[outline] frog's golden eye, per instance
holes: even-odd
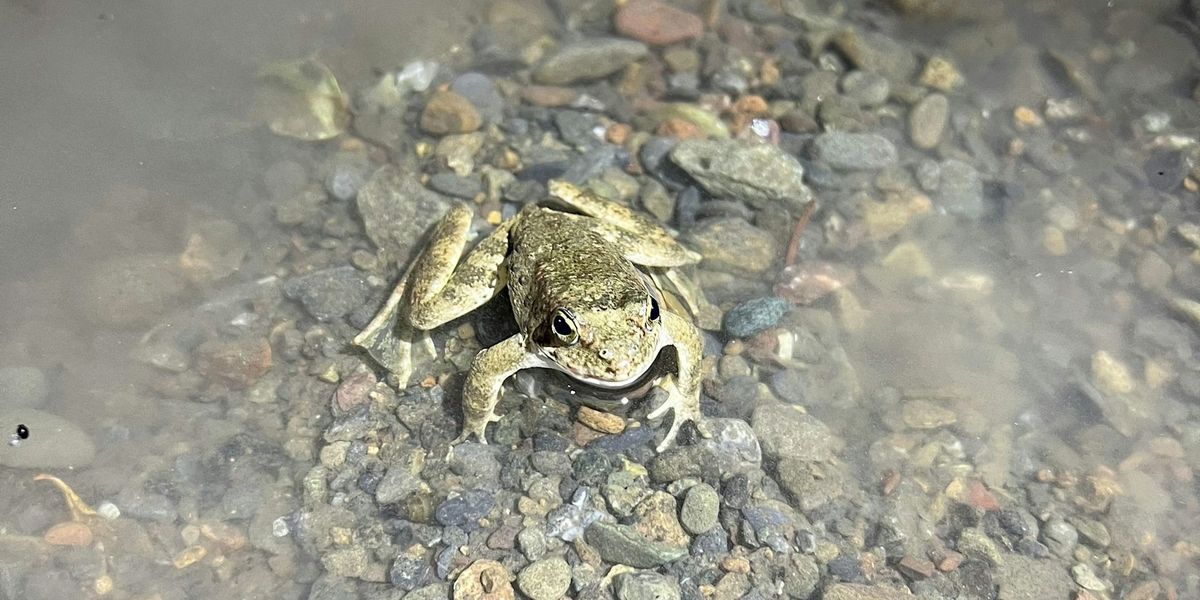
[[[575,344],[578,340],[578,332],[576,324],[571,315],[565,309],[558,309],[555,312],[551,322],[551,328],[555,336],[563,343],[569,345]]]

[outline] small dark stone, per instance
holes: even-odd
[[[364,277],[358,270],[350,266],[343,266],[311,273],[289,280],[283,284],[283,292],[288,298],[299,301],[310,315],[319,321],[331,321],[346,315],[366,302],[371,290]]]
[[[787,369],[774,373],[770,378],[770,386],[773,392],[781,399],[791,404],[804,404],[806,397],[807,383],[805,378],[799,371],[792,369]]]
[[[843,582],[855,582],[864,580],[864,574],[858,560],[854,556],[841,555],[828,562],[829,574]]]
[[[787,300],[777,297],[763,297],[744,302],[736,306],[725,314],[723,329],[728,336],[739,338],[748,337],[775,326],[791,307]]]
[[[1182,152],[1171,150],[1161,150],[1153,152],[1143,165],[1143,171],[1150,186],[1161,191],[1170,191],[1178,187],[1188,172],[1187,162]]]
[[[1051,555],[1049,548],[1045,545],[1032,538],[1021,538],[1016,545],[1016,550],[1022,554],[1034,558],[1049,558]]]
[[[469,531],[473,531],[479,527],[478,521],[489,513],[494,505],[494,499],[491,493],[481,489],[475,489],[466,492],[459,496],[446,500],[435,509],[435,517],[439,523],[449,526],[457,526]]]
[[[389,582],[403,590],[410,591],[430,582],[431,566],[426,560],[401,553],[394,561],[389,571]]]
[[[533,437],[533,443],[535,451],[565,452],[570,443],[561,435],[557,433],[548,431],[538,431]]]
[[[588,149],[600,144],[604,141],[595,133],[603,127],[598,117],[593,114],[569,110],[559,110],[554,115],[554,122],[563,140],[569,144],[581,149]]]
[[[745,545],[753,547],[764,546],[770,547],[777,552],[786,553],[790,551],[790,538],[794,532],[794,525],[790,517],[775,509],[768,506],[753,506],[742,509],[741,514],[743,518],[742,540]]]
[[[729,535],[723,528],[715,527],[706,532],[694,537],[690,551],[692,556],[698,557],[717,558],[723,556],[729,552]]]
[[[1015,537],[1023,537],[1031,533],[1028,525],[1020,513],[1014,510],[1004,510],[998,512],[998,521],[1003,530]]]
[[[738,473],[725,480],[722,485],[722,489],[723,503],[727,506],[737,509],[743,508],[748,504],[751,493],[749,477],[746,474]]]
[[[603,483],[614,467],[612,460],[609,455],[603,452],[588,449],[578,455],[573,463],[572,468],[576,480],[583,485],[595,486]]]
[[[477,177],[469,176],[463,176],[450,172],[442,172],[432,175],[427,182],[428,187],[438,192],[454,197],[466,199],[472,199],[482,192],[482,185]]]
[[[374,495],[382,478],[381,474],[371,471],[363,473],[359,478],[358,483],[358,487],[364,492],[370,495]]]
[[[620,434],[604,436],[590,443],[587,449],[611,455],[623,453],[627,453],[636,448],[644,446],[652,440],[656,432],[652,427],[638,427],[636,428],[628,428]]]
[[[483,74],[474,72],[468,72],[456,77],[449,87],[452,91],[467,99],[477,110],[486,122],[498,122],[502,119],[505,102],[490,78]]]
[[[959,597],[986,599],[991,599],[996,597],[995,587],[992,574],[993,570],[990,564],[983,560],[969,559],[961,564],[951,575],[952,579],[957,583],[960,593]]]

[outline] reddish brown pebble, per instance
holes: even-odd
[[[335,414],[344,414],[359,406],[369,403],[369,394],[378,381],[371,371],[353,373],[342,380],[334,394],[334,406]]]
[[[530,85],[521,88],[521,96],[524,101],[535,106],[550,108],[561,107],[569,105],[577,99],[578,95],[575,90],[563,87],[553,86]]]
[[[481,128],[482,120],[476,108],[464,97],[454,92],[448,91],[438,91],[428,101],[420,117],[420,126],[423,131],[436,135],[454,134],[471,132]]]
[[[965,557],[960,553],[950,550],[943,550],[942,555],[937,560],[937,569],[942,572],[949,572],[955,570],[963,561]]]
[[[881,488],[883,495],[888,496],[894,491],[901,481],[902,477],[899,472],[890,469],[885,476]]]
[[[1162,591],[1161,585],[1155,581],[1146,581],[1137,585],[1125,595],[1126,600],[1156,600]]]
[[[90,546],[93,541],[93,534],[90,528],[82,522],[69,521],[53,525],[44,533],[43,538],[47,544],[59,546]]]
[[[702,139],[704,135],[697,125],[683,119],[677,118],[670,118],[659,124],[656,130],[657,134],[665,136],[672,137],[682,140],[691,139]]]
[[[629,125],[622,123],[615,123],[606,129],[606,140],[612,144],[623,145],[633,130]]]
[[[595,430],[577,421],[574,425],[574,436],[573,434],[574,443],[578,446],[583,447],[592,441],[605,435],[604,433]]]
[[[934,564],[927,560],[909,555],[907,555],[900,560],[898,565],[903,572],[916,579],[924,579],[932,576],[935,571]]]
[[[703,22],[698,16],[655,0],[631,0],[619,9],[615,18],[615,26],[618,33],[650,45],[664,46],[699,37],[703,32]]]
[[[986,511],[995,510],[999,510],[999,504],[995,498],[980,481],[972,481],[968,493],[968,500],[971,505]]]
[[[614,434],[621,433],[625,428],[625,422],[623,418],[617,415],[596,410],[586,406],[582,406],[578,409],[577,416],[578,421],[590,428],[603,433]]]
[[[211,340],[200,345],[196,351],[197,357],[196,368],[205,377],[233,388],[246,388],[253,384],[269,370],[272,364],[272,348],[265,338],[249,337],[231,341]]]

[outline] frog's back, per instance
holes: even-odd
[[[644,281],[636,268],[622,255],[621,251],[585,225],[585,219],[544,208],[531,208],[522,212],[521,220],[510,233],[510,250],[507,263],[509,292],[515,318],[522,331],[526,333],[555,309],[565,307],[578,311],[612,309],[634,302],[642,302],[646,294]]]

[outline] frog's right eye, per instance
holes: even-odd
[[[572,345],[578,341],[578,331],[574,320],[568,312],[562,309],[555,311],[551,324],[552,331],[561,343]]]

